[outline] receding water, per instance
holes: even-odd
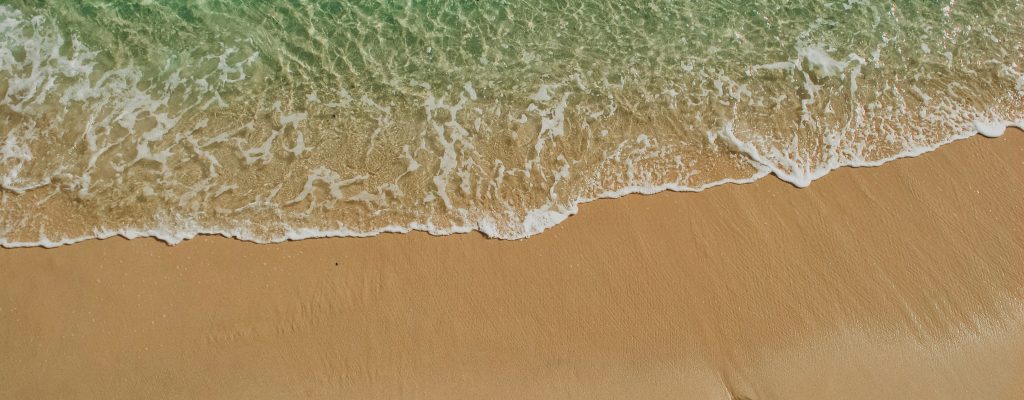
[[[746,182],[771,174],[801,187],[841,165],[876,165],[896,157],[914,155],[977,132],[997,135],[1008,125],[1024,125],[1024,4],[1012,0],[794,1],[357,1],[12,1],[0,6],[0,209],[0,245],[54,245],[92,237],[153,235],[172,243],[199,233],[216,233],[262,242],[321,236],[371,235],[384,231],[425,230],[437,234],[478,230],[498,238],[523,238],[558,223],[585,201],[635,192],[697,190],[727,182]]]

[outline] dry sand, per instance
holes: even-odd
[[[517,242],[488,240],[478,234],[432,237],[424,234],[388,235],[367,239],[323,239],[262,246],[209,236],[172,247],[154,240],[103,239],[54,249],[0,250],[0,399],[98,398],[277,399],[309,398],[552,399],[1022,399],[1024,388],[1024,134],[1012,132],[999,139],[971,138],[914,159],[899,160],[878,168],[839,170],[803,190],[770,178],[748,185],[719,187],[702,193],[670,193],[594,202],[561,225],[537,237]]]

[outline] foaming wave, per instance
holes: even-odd
[[[756,150],[750,150],[752,159],[758,167],[757,173],[747,178],[721,180],[694,187],[670,183],[656,186],[630,186],[601,193],[593,197],[575,199],[569,206],[553,210],[549,206],[529,211],[521,222],[523,229],[521,236],[509,236],[495,227],[495,223],[490,220],[482,220],[473,225],[449,227],[440,227],[429,224],[414,223],[402,226],[392,225],[366,231],[343,229],[316,229],[287,227],[282,235],[267,239],[243,228],[223,229],[213,229],[198,227],[192,230],[154,228],[145,230],[129,229],[96,229],[88,234],[77,237],[50,239],[41,231],[38,241],[16,242],[0,241],[0,246],[8,248],[31,247],[53,248],[93,239],[106,239],[119,236],[128,239],[152,237],[172,245],[203,235],[216,235],[228,238],[264,244],[277,243],[294,240],[346,237],[371,237],[387,233],[397,233],[402,234],[419,231],[438,236],[470,233],[476,231],[492,238],[512,240],[529,238],[557,225],[579,212],[579,206],[596,200],[621,198],[633,194],[652,195],[668,191],[675,192],[699,192],[715,187],[728,184],[748,184],[770,175],[802,188],[823,177],[829,172],[842,167],[876,167],[897,159],[916,157],[936,150],[943,145],[972,137],[978,134],[990,138],[1000,137],[1012,127],[1024,130],[1024,120],[1011,122],[1010,121],[975,121],[975,130],[969,129],[958,135],[950,136],[945,142],[911,149],[883,160],[869,161],[858,160],[847,164],[836,164],[796,176],[769,163],[762,163]],[[741,143],[732,143],[737,146],[745,149],[751,146]]]
[[[417,230],[439,235],[477,231],[498,239],[522,239],[542,232],[578,212],[579,205],[597,199],[672,191],[698,191],[728,183],[748,183],[771,174],[800,188],[840,167],[876,166],[897,158],[916,156],[976,133],[998,137],[1007,127],[1024,125],[1021,43],[1013,40],[1021,21],[1006,18],[1023,7],[1010,2],[943,10],[927,2],[907,2],[908,11],[871,4],[800,3],[810,14],[768,4],[757,14],[730,6],[588,3],[578,10],[520,4],[454,4],[449,8],[305,9],[243,5],[228,10],[215,3],[95,8],[69,3],[0,5],[0,115],[4,120],[0,150],[0,246],[51,246],[110,236],[154,237],[172,244],[206,233],[263,243],[319,237],[364,236]]]

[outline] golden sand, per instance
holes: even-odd
[[[154,240],[95,240],[55,249],[0,249],[0,399],[96,398],[281,399],[303,398],[716,399],[1011,399],[1024,397],[1024,135],[1013,131],[998,139],[971,138],[917,158],[895,161],[878,168],[842,169],[801,190],[769,177],[753,184],[719,187],[700,193],[672,193],[593,202],[568,221],[536,237],[516,242],[489,240],[478,234],[436,237],[420,234],[301,241],[274,245],[258,245],[209,236],[172,247]]]

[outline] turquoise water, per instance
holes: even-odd
[[[51,245],[113,234],[156,236],[173,243],[200,233],[216,233],[262,242],[321,236],[359,236],[415,229],[441,234],[478,230],[497,238],[523,238],[553,226],[590,199],[667,190],[697,190],[727,182],[747,182],[771,174],[801,187],[841,165],[876,165],[896,157],[915,155],[981,130],[992,135],[1024,120],[1021,29],[1024,7],[1017,1],[577,1],[555,2],[513,1],[97,1],[15,1],[0,5],[0,225],[0,244]]]

